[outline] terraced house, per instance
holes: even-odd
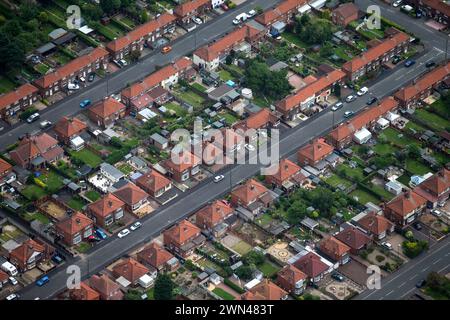
[[[73,81],[78,77],[85,77],[90,73],[100,69],[106,69],[109,57],[108,51],[101,47],[97,47],[87,54],[77,58],[69,62],[55,71],[45,75],[38,79],[33,83],[38,87],[40,95],[43,97],[49,97],[56,93],[65,89],[68,83]]]
[[[173,12],[177,19],[177,23],[184,24],[189,23],[195,16],[200,15],[211,8],[211,0],[193,0],[182,3],[174,8]]]
[[[408,51],[410,40],[410,36],[398,30],[391,28],[391,30],[395,30],[394,34],[387,38],[382,40],[368,49],[367,51],[347,62],[342,66],[342,70],[345,72],[347,80],[355,81],[369,73],[375,72],[384,64],[388,62],[396,55],[402,55]]]
[[[176,20],[176,16],[166,13],[160,16],[156,19],[150,21],[136,28],[123,37],[112,41],[107,44],[106,48],[113,59],[121,59],[133,51],[143,51],[145,42],[153,42],[165,34],[174,24]]]
[[[38,97],[38,88],[28,83],[21,86],[15,90],[4,94],[0,95],[0,119],[10,122],[17,118],[18,113],[19,113],[27,108],[37,101]]]
[[[200,48],[195,51],[193,55],[193,63],[199,67],[211,71],[215,70],[219,65],[220,61],[226,58],[231,50],[239,51],[246,50],[245,42],[249,45],[256,46],[259,41],[265,34],[265,27],[255,21],[251,21],[236,29],[225,36],[209,45]]]
[[[441,66],[437,67],[420,78],[414,81],[408,86],[397,91],[394,96],[399,103],[402,108],[410,108],[416,105],[417,103],[426,98],[433,93],[434,89],[438,88],[440,84],[450,78],[450,62]]]
[[[281,3],[277,6],[272,9],[268,10],[261,14],[256,17],[255,20],[266,27],[270,27],[272,25],[277,22],[282,22],[286,24],[293,22],[295,15],[299,13],[299,9],[306,4],[307,4],[307,0],[286,0]]]
[[[345,73],[340,70],[334,70],[317,79],[315,77],[312,82],[299,90],[276,103],[276,110],[282,114],[282,118],[286,120],[292,120],[302,111],[304,111],[311,107],[316,103],[326,101],[331,93],[335,85],[341,83],[345,77]]]
[[[450,4],[442,0],[406,0],[406,4],[407,3],[413,6],[417,9],[420,9],[425,15],[425,16],[435,20],[445,26],[450,26]]]
[[[192,62],[188,57],[183,57],[172,64],[170,64],[154,72],[143,80],[142,82],[136,83],[121,91],[121,95],[122,101],[126,106],[130,107],[131,111],[137,111],[150,105],[153,101],[147,92],[157,87],[161,87],[166,89],[177,83],[179,79],[185,79],[190,74],[188,70],[192,70]]]

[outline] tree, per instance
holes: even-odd
[[[141,51],[137,49],[138,50],[134,50],[130,52],[130,60],[134,62],[138,61],[141,56]]]
[[[251,278],[253,273],[253,271],[251,267],[249,266],[244,266],[246,265],[239,267],[235,272],[237,276],[241,279],[242,279],[246,280]]]
[[[4,71],[6,70],[10,70],[15,68],[20,67],[25,59],[25,46],[20,39],[14,39],[14,37],[10,37],[5,33],[0,30],[0,69]]]
[[[100,3],[100,5],[102,9],[105,13],[110,14],[117,10],[121,7],[121,0],[101,0]]]
[[[140,17],[140,21],[142,24],[147,22],[149,20],[149,16],[146,10],[142,10]]]
[[[168,274],[158,274],[158,276],[155,282],[154,289],[154,296],[155,300],[172,300],[173,298],[173,291],[175,287],[175,285],[172,280]]]
[[[340,98],[341,96],[341,87],[339,83],[336,83],[334,86],[333,90],[336,97]]]
[[[303,202],[299,201],[294,201],[287,211],[287,222],[292,225],[295,225],[299,223],[302,218],[306,215],[306,206]]]
[[[265,259],[265,257],[263,253],[256,251],[253,250],[246,254],[243,258],[244,263],[248,264],[248,265],[252,264],[256,265],[260,265],[264,263]]]
[[[324,58],[327,58],[333,54],[333,48],[331,44],[327,42],[322,47],[320,51],[320,56]]]
[[[414,159],[418,159],[421,155],[421,150],[417,145],[413,144],[410,145],[409,144],[407,148],[408,156]]]
[[[142,300],[141,295],[141,293],[139,291],[131,289],[132,290],[128,290],[124,297],[125,300]]]

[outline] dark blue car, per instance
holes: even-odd
[[[413,60],[409,60],[411,59],[407,60],[404,64],[404,66],[408,68],[409,67],[410,67],[415,64],[415,61]]]

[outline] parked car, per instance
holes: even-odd
[[[402,4],[402,0],[397,0],[393,2],[392,5],[394,7],[398,7]]]
[[[107,236],[105,232],[101,229],[100,228],[96,228],[95,231],[96,235],[101,239],[103,240],[107,238]]]
[[[90,73],[88,77],[88,81],[91,82],[93,82],[95,78],[95,73]]]
[[[409,58],[406,62],[405,60],[404,66],[407,68],[408,68],[415,64],[415,61],[410,59]]]
[[[224,179],[224,175],[219,175],[214,177],[214,181],[215,183],[219,182]]]
[[[366,94],[368,92],[368,88],[366,87],[362,87],[357,93],[358,96],[362,96]]]
[[[375,103],[378,99],[375,97],[370,97],[367,102],[367,105],[371,105]]]
[[[124,229],[118,233],[118,237],[121,238],[123,238],[130,234],[130,230],[128,229]]]
[[[431,62],[427,62],[425,66],[428,68],[435,66],[437,64],[433,61],[429,61]]]
[[[172,47],[170,46],[164,46],[161,50],[162,53],[165,54],[171,51],[172,49]]]
[[[67,86],[68,90],[78,90],[80,88],[78,84],[70,82],[69,82]]]
[[[40,287],[44,285],[49,282],[49,277],[45,275],[46,276],[44,276],[38,280],[36,281],[36,285]]]
[[[229,9],[229,7],[224,3],[219,6],[225,11],[228,11]]]
[[[31,115],[25,120],[29,123],[32,123],[40,118],[40,117],[39,113],[35,113]]]
[[[340,102],[338,102],[332,106],[331,110],[333,111],[337,111],[339,109],[343,107],[343,103],[339,101]]]
[[[336,272],[332,273],[331,277],[336,280],[340,282],[343,282],[345,280],[344,276],[338,273],[339,272]]]
[[[19,296],[19,295],[14,293],[9,295],[6,297],[6,300],[10,301],[13,300],[18,300]]]
[[[201,19],[198,17],[194,17],[193,20],[195,23],[199,25],[203,23],[202,19]]]
[[[422,279],[420,280],[416,283],[416,287],[418,288],[422,288],[424,285],[425,287],[426,281],[425,279]]]
[[[138,220],[137,222],[135,222],[132,226],[131,224],[130,230],[133,231],[134,231],[140,228],[142,225]]]
[[[40,122],[40,127],[41,129],[45,129],[51,126],[53,124],[49,121],[47,120],[43,120],[45,121]]]
[[[13,277],[9,277],[9,282],[14,286],[18,284],[18,281]]]
[[[128,65],[127,61],[123,59],[122,59],[118,61],[120,62],[120,64],[124,67]]]
[[[343,118],[349,118],[353,116],[354,114],[354,112],[352,111],[345,111],[343,116],[345,117]]]
[[[438,210],[439,209],[435,209],[431,211],[431,215],[432,214],[437,217],[443,216],[442,215],[442,211]]]
[[[87,80],[85,78],[81,76],[80,78],[79,76],[79,80],[82,82],[85,82]]]
[[[64,260],[63,259],[60,255],[56,254],[50,259],[57,264],[61,264]]]
[[[398,62],[402,61],[401,60],[401,57],[397,55],[393,57],[392,62],[395,66]]]
[[[247,15],[249,18],[254,17],[257,13],[257,11],[253,9],[251,10],[247,13]]]
[[[91,100],[87,99],[86,99],[81,102],[80,103],[80,108],[85,108],[87,107],[91,104]]]
[[[356,100],[356,96],[352,95],[350,95],[346,97],[345,101],[348,103],[352,102]]]
[[[422,230],[422,227],[420,223],[419,222],[415,222],[417,223],[413,223],[415,224],[413,225],[415,229],[419,231]]]
[[[385,248],[389,250],[392,250],[392,244],[391,244],[388,242],[383,242],[381,245]]]

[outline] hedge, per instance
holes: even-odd
[[[224,279],[224,284],[225,284],[238,293],[241,294],[245,293],[245,290],[240,287],[227,278]]]

